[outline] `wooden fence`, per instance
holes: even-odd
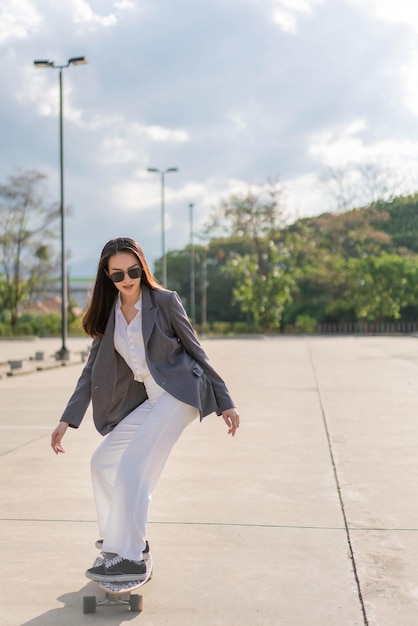
[[[418,321],[399,321],[395,322],[380,323],[370,322],[357,322],[335,323],[324,323],[318,325],[318,333],[321,334],[409,334],[418,332]]]

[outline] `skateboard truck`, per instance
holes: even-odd
[[[125,600],[122,596],[123,592],[106,592],[105,599],[101,600],[97,600],[96,596],[83,596],[83,613],[88,614],[95,613],[97,607],[104,606],[128,606],[132,612],[142,612],[143,608],[143,599],[142,595],[134,594],[129,594]]]

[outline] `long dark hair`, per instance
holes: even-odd
[[[86,333],[94,338],[103,334],[118,291],[116,287],[106,274],[109,258],[119,252],[129,252],[134,254],[143,270],[141,277],[142,283],[147,285],[152,289],[164,289],[151,273],[142,249],[136,241],[130,238],[117,238],[109,241],[103,248],[98,266],[95,283],[90,301],[88,307],[84,316],[82,325]]]

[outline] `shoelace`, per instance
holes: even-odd
[[[123,558],[118,555],[117,555],[111,559],[107,560],[104,565],[105,568],[109,568],[123,561]]]

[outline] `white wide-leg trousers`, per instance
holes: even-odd
[[[107,435],[94,453],[91,462],[92,479],[100,532],[104,540],[103,547],[104,552],[113,552],[128,560],[141,560],[146,544],[145,537],[149,503],[152,492],[160,476],[171,450],[183,431],[198,415],[197,409],[176,399],[152,381],[147,381],[148,400],[134,410],[127,416]]]

